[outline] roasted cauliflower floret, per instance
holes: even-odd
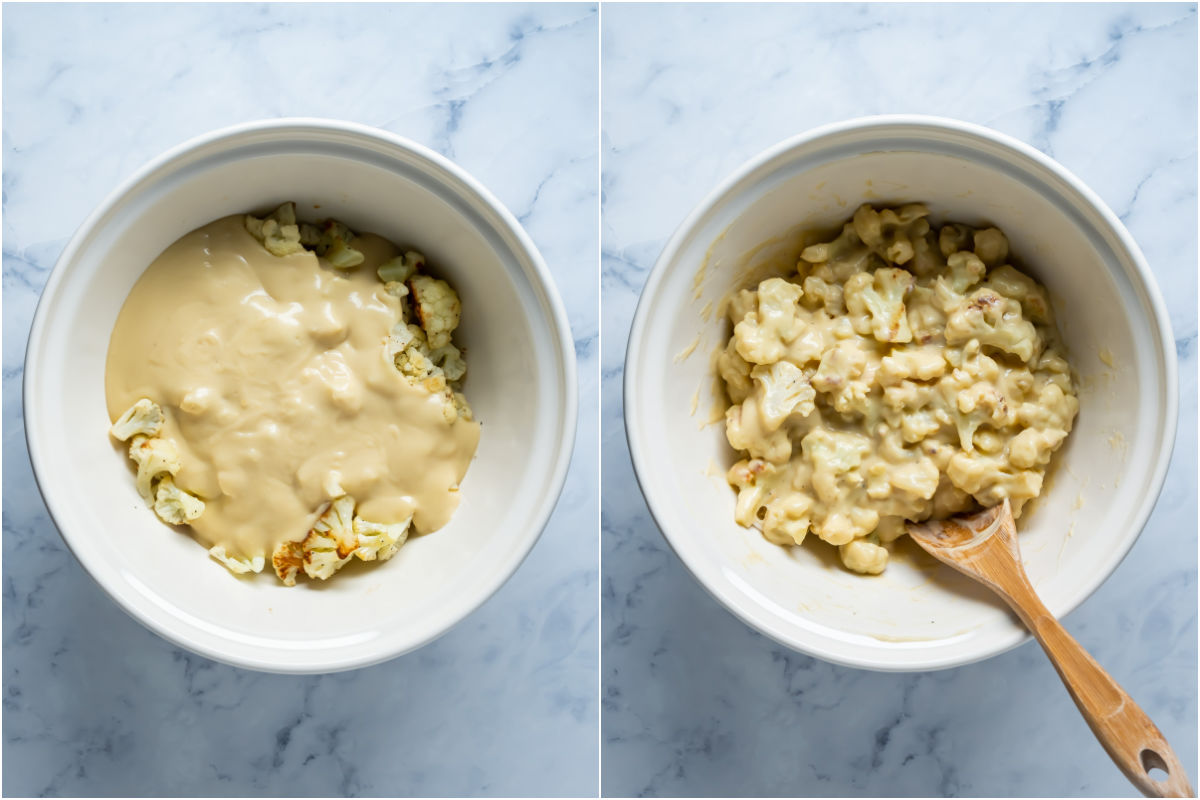
[[[162,409],[156,404],[146,398],[142,398],[122,414],[112,425],[110,429],[110,434],[120,441],[126,441],[131,437],[138,434],[150,437],[156,436],[161,430],[165,420]]]
[[[136,487],[139,493],[147,503],[153,505],[155,499],[154,486],[164,475],[175,475],[181,467],[177,447],[169,440],[158,438],[150,438],[139,434],[132,438],[129,450],[129,456],[137,465]]]
[[[814,411],[815,391],[804,371],[787,361],[780,361],[768,366],[755,366],[751,373],[756,389],[756,401],[760,410],[761,421],[768,432],[777,429],[793,412],[805,417]]]
[[[159,517],[167,523],[179,525],[188,523],[197,518],[203,513],[205,505],[202,500],[176,486],[170,474],[163,476],[158,482],[155,492],[154,510]]]
[[[1001,295],[1019,301],[1024,316],[1036,323],[1045,325],[1051,323],[1051,308],[1046,290],[1031,278],[1009,265],[1003,265],[988,272],[983,286]]]
[[[1013,466],[1023,469],[1028,469],[1047,465],[1053,453],[1069,433],[1063,429],[1047,429],[1026,428],[1009,442],[1008,456]]]
[[[803,324],[796,314],[797,305],[802,293],[801,287],[781,278],[771,278],[759,284],[757,309],[749,312],[734,326],[734,337],[737,351],[748,363],[768,365],[783,359],[789,344],[802,334]]]
[[[1018,516],[1024,503],[1039,495],[1043,481],[1043,474],[1040,470],[1015,468],[1003,456],[961,452],[951,458],[947,468],[947,475],[957,488],[971,495],[983,506],[994,506],[1007,497],[1013,504],[1014,516]]]
[[[272,556],[272,565],[279,579],[287,586],[294,586],[298,575],[304,566],[304,550],[301,542],[291,541],[279,543]]]
[[[814,388],[823,393],[836,393],[848,384],[863,375],[866,364],[866,355],[862,348],[853,341],[847,340],[839,343],[824,353],[817,370],[812,377],[811,381]]]
[[[257,573],[262,571],[265,565],[265,558],[261,555],[250,557],[230,554],[223,545],[216,545],[209,549],[209,555],[235,574]]]
[[[303,570],[310,578],[327,579],[348,562],[359,546],[353,526],[354,498],[343,496],[332,501],[328,509],[322,513],[302,543],[303,557]]]
[[[953,345],[963,344],[974,338],[981,344],[995,347],[1015,355],[1023,361],[1028,362],[1041,353],[1043,345],[1041,337],[1035,327],[1022,316],[1021,305],[1018,301],[1001,296],[991,289],[981,288],[971,294],[966,301],[948,314],[945,332],[946,343]]]
[[[845,310],[842,285],[835,282],[829,282],[816,275],[808,275],[802,282],[803,292],[800,303],[812,311],[823,307],[828,314],[833,315],[843,314]]]
[[[754,384],[751,377],[752,365],[743,358],[737,351],[735,341],[731,339],[718,358],[717,363],[718,371],[725,384],[726,390],[732,403],[741,403],[750,395],[754,388]]]
[[[1008,498],[1016,512],[1040,491],[1045,470],[1070,431],[1078,406],[1073,376],[1059,346],[1046,289],[1008,264],[1009,242],[1001,231],[953,224],[932,228],[922,204],[893,209],[859,208],[834,239],[803,247],[791,280],[773,279],[733,295],[728,309],[734,332],[715,364],[733,404],[725,414],[728,443],[745,456],[726,475],[738,492],[735,519],[758,528],[767,540],[784,545],[801,542],[809,531],[838,548],[847,570],[876,575],[886,569],[890,544],[906,532],[906,522],[945,517]]]
[[[461,316],[461,304],[457,293],[444,281],[421,274],[417,274],[410,278],[408,283],[414,302],[414,310],[431,348],[435,350],[450,344],[452,332],[458,327]]]
[[[452,344],[434,350],[430,349],[423,330],[418,325],[401,323],[394,328],[385,347],[385,353],[401,374],[413,385],[440,396],[444,399],[443,409],[448,423],[460,417],[468,421],[474,418],[464,395],[450,386],[448,382],[460,380],[465,375],[466,367],[461,354]]]
[[[938,348],[895,348],[891,354],[882,358],[877,375],[879,382],[882,386],[893,386],[906,379],[925,381],[941,377],[946,371],[947,363],[942,351]]]
[[[735,511],[735,519],[742,526],[749,527],[756,522],[759,509],[764,505],[772,480],[777,473],[775,466],[761,459],[741,460],[732,466],[727,475],[727,480],[739,491]]]
[[[325,258],[333,267],[340,269],[348,269],[362,264],[365,259],[364,254],[351,246],[356,235],[346,226],[334,220],[326,220],[315,230],[307,227],[304,232],[305,243],[315,240],[311,246],[318,255]]]
[[[877,269],[873,274],[859,273],[850,278],[844,285],[844,299],[856,331],[864,335],[870,333],[880,342],[904,343],[912,340],[904,299],[914,286],[913,274],[898,268]]]
[[[794,493],[779,497],[768,504],[762,522],[762,530],[765,537],[776,544],[801,544],[806,536],[811,526],[810,514],[813,504],[812,499],[804,494]]]
[[[1009,252],[1009,245],[1006,236],[997,227],[974,231],[974,253],[989,268],[995,268],[1005,263]]]
[[[396,283],[405,284],[411,277],[425,267],[425,257],[417,251],[409,251],[386,262],[377,269],[377,275],[386,284]]]
[[[430,349],[423,330],[418,325],[401,323],[394,327],[389,337],[386,347],[386,353],[392,360],[396,368],[414,385],[423,386],[431,392],[437,393],[445,390],[445,375],[432,359]]]
[[[888,261],[895,264],[905,264],[914,257],[913,239],[923,237],[929,230],[928,222],[922,218],[928,214],[926,207],[920,204],[910,204],[895,210],[887,208],[877,211],[868,205],[861,206],[855,212],[852,222],[855,232],[862,242]]]
[[[791,440],[786,429],[777,427],[770,431],[757,402],[746,402],[741,404],[732,406],[726,411],[726,437],[732,447],[737,450],[744,450],[754,457],[778,464],[785,463],[792,454]]]
[[[301,239],[300,227],[297,223],[294,203],[288,202],[283,204],[265,218],[260,219],[250,215],[245,215],[244,222],[246,230],[264,246],[274,256],[284,256],[305,251]]]
[[[437,367],[441,369],[447,381],[454,382],[461,380],[466,375],[466,366],[460,350],[451,343],[438,348],[431,349],[428,355],[429,360]]]
[[[958,251],[948,256],[946,273],[938,276],[934,282],[934,291],[941,304],[942,310],[946,311],[958,304],[969,289],[984,278],[987,266],[975,255],[968,251]]]
[[[353,525],[357,546],[353,554],[365,561],[388,561],[403,544],[407,538],[412,517],[401,523],[387,524],[371,522],[355,517]]]

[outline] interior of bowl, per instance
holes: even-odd
[[[717,311],[729,293],[795,264],[802,230],[839,228],[859,204],[927,203],[936,222],[998,225],[1008,236],[1016,262],[1049,288],[1072,366],[1078,375],[1081,408],[1073,432],[1057,454],[1041,496],[1020,520],[1020,545],[1030,579],[1050,610],[1060,616],[1084,600],[1115,567],[1138,534],[1158,492],[1169,449],[1174,405],[1167,358],[1151,292],[1138,276],[1137,257],[1098,211],[1049,168],[975,137],[934,130],[880,129],[819,139],[770,157],[735,182],[669,245],[645,292],[631,338],[626,374],[627,427],[638,476],[654,516],[673,547],[705,587],[743,619],[788,646],[847,665],[896,670],[939,668],[985,658],[1021,642],[1026,633],[996,598],[902,540],[884,575],[862,577],[842,569],[833,547],[815,541],[800,547],[779,547],[732,521],[735,495],[723,475],[736,458],[724,438],[723,397],[714,383],[712,354],[726,342],[730,328]]]
[[[37,478],[57,524],[83,565],[133,616],[180,644],[231,663],[279,671],[310,672],[366,665],[414,648],[443,632],[485,600],[515,569],[542,530],[561,486],[573,433],[573,362],[561,307],[540,272],[538,256],[460,174],[402,146],[343,131],[275,128],[219,139],[168,162],[125,192],[65,254],[48,286],[31,339],[26,377],[27,427]],[[431,272],[450,281],[461,295],[464,310],[459,334],[470,371],[463,387],[483,427],[479,447],[462,486],[462,502],[451,522],[439,531],[410,540],[389,563],[350,565],[332,580],[284,587],[268,569],[258,576],[237,579],[211,559],[197,541],[160,523],[137,495],[125,455],[108,437],[103,372],[109,336],[124,299],[144,269],[164,248],[189,231],[227,214],[270,208],[290,198],[303,219],[331,217],[425,252]]]

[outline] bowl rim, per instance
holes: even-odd
[[[909,128],[903,133],[917,136],[939,131],[963,135],[976,143],[998,146],[1012,155],[1046,169],[1079,195],[1101,218],[1130,258],[1136,279],[1147,294],[1162,353],[1162,376],[1166,389],[1162,398],[1164,447],[1160,449],[1145,493],[1133,516],[1133,533],[1110,558],[1109,569],[1095,573],[1058,616],[1063,618],[1081,605],[1115,572],[1142,533],[1162,491],[1174,447],[1178,420],[1178,391],[1177,356],[1165,302],[1144,255],[1121,221],[1094,191],[1054,159],[1021,140],[982,125],[942,116],[915,114],[889,114],[858,117],[818,126],[780,141],[746,160],[710,190],[675,229],[655,262],[642,289],[629,332],[623,370],[623,418],[627,443],[636,479],[654,523],[669,546],[701,587],[736,617],[756,631],[786,647],[841,666],[887,672],[921,672],[962,666],[997,656],[1031,640],[1031,634],[1023,628],[994,645],[964,656],[911,658],[900,664],[849,656],[789,638],[760,621],[727,587],[710,585],[704,578],[698,560],[689,556],[686,532],[671,532],[662,523],[666,503],[647,490],[653,466],[636,433],[642,430],[636,383],[629,377],[643,357],[644,332],[661,286],[680,249],[699,223],[741,182],[771,161],[805,145],[844,134],[876,130]]]
[[[85,573],[124,611],[137,622],[174,645],[230,666],[282,674],[322,674],[369,667],[419,649],[442,636],[486,603],[517,571],[545,530],[564,488],[577,434],[578,412],[578,385],[576,353],[568,315],[552,275],[534,242],[514,215],[478,180],[444,155],[405,137],[361,123],[319,117],[284,117],[253,120],[223,127],[189,138],[149,160],[115,187],[80,224],[59,256],[40,293],[30,327],[22,373],[22,392],[25,440],[35,482],[56,530]],[[267,133],[287,134],[292,142],[305,135],[343,134],[353,139],[352,147],[382,146],[407,155],[447,174],[490,211],[532,269],[523,271],[545,298],[549,324],[554,330],[563,398],[559,441],[544,493],[529,515],[528,531],[509,557],[472,600],[442,626],[429,629],[413,642],[386,642],[391,646],[353,658],[338,657],[336,650],[307,654],[304,662],[296,665],[296,652],[289,652],[285,661],[281,653],[256,646],[244,652],[230,644],[224,649],[200,643],[142,613],[140,595],[118,591],[116,575],[88,563],[72,545],[72,535],[59,524],[59,499],[47,490],[45,460],[34,431],[41,413],[34,394],[51,301],[57,293],[67,265],[74,263],[97,229],[120,202],[196,152],[218,144],[234,148],[242,139]]]

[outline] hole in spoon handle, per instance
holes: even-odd
[[[1180,797],[1193,796],[1186,777],[1173,759],[1165,756],[1152,747],[1144,747],[1139,754],[1139,761],[1146,778],[1155,792],[1149,796],[1166,797]],[[1177,769],[1173,772],[1173,764]]]

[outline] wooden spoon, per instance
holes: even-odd
[[[1039,641],[1096,737],[1127,778],[1147,797],[1195,797],[1180,762],[1156,726],[1095,660],[1063,629],[1038,598],[1022,566],[1010,507],[1007,498],[1002,504],[973,515],[907,526],[912,539],[936,558],[988,586],[1006,602]],[[1153,780],[1148,773],[1154,768],[1167,773],[1164,780]]]

